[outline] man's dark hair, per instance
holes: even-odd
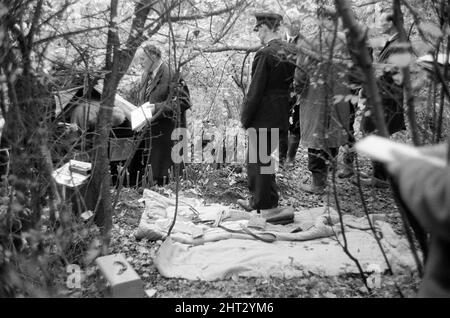
[[[324,6],[320,6],[317,10],[317,17],[320,19],[324,19],[333,20],[337,19],[338,16],[336,11],[331,6],[327,6],[323,5]]]
[[[162,54],[160,49],[155,46],[155,45],[150,44],[145,46],[144,45],[143,51],[149,56],[155,56],[159,58],[161,58]]]

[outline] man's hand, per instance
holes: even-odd
[[[153,109],[155,108],[155,105],[149,102],[145,102],[142,106],[141,104],[142,109],[143,107],[144,109],[149,107]]]

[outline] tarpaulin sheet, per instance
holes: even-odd
[[[323,207],[295,212],[294,223],[285,226],[267,224],[266,229],[259,231],[252,229],[255,234],[272,233],[276,238],[275,242],[269,243],[258,240],[244,232],[234,233],[212,226],[219,213],[225,216],[221,224],[230,229],[238,231],[248,224],[247,214],[239,212],[222,205],[204,205],[198,200],[181,197],[179,201],[179,213],[175,227],[169,238],[165,237],[171,223],[175,208],[173,198],[168,198],[146,189],[144,196],[146,206],[136,236],[164,240],[156,256],[154,263],[162,276],[195,280],[211,280],[224,279],[235,276],[254,277],[278,277],[282,278],[297,277],[312,274],[330,276],[348,273],[359,273],[356,265],[344,251],[340,220],[336,211],[329,207]],[[343,220],[348,248],[352,255],[357,258],[364,270],[375,268],[382,272],[387,269],[387,265],[366,219],[345,215]],[[415,265],[406,240],[399,237],[384,219],[383,215],[375,215],[371,218],[378,236],[394,271],[401,272],[413,270]]]

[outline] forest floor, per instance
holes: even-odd
[[[190,281],[183,279],[169,279],[161,276],[152,261],[161,242],[150,242],[146,240],[136,241],[134,234],[138,226],[143,209],[138,200],[142,198],[142,193],[134,189],[123,189],[115,212],[110,253],[124,253],[129,261],[145,283],[145,287],[150,297],[218,297],[228,298],[239,297],[247,298],[270,297],[276,298],[283,297],[385,297],[389,298],[402,297],[414,297],[418,287],[419,279],[416,273],[405,275],[396,274],[392,275],[386,274],[382,276],[381,288],[375,289],[369,293],[358,275],[341,275],[337,277],[324,277],[313,275],[307,277],[288,279],[236,278],[211,282],[201,281]],[[196,194],[209,203],[219,203],[236,207],[236,200],[248,194],[245,172],[233,170],[229,165],[214,170],[211,166],[192,165],[188,168],[188,178],[180,183],[180,194]],[[322,197],[305,193],[299,189],[299,183],[308,178],[306,152],[301,149],[297,155],[295,167],[276,176],[281,194],[281,204],[291,206],[298,210],[328,205],[336,206],[332,195]],[[397,234],[404,236],[402,221],[389,190],[363,186],[362,190],[370,213],[384,212],[387,216],[387,220],[392,226]],[[342,212],[360,217],[364,215],[358,187],[346,179],[341,180],[336,177],[336,184]],[[82,290],[68,292],[71,297],[105,297],[104,285],[93,269],[82,282]],[[174,193],[175,185],[171,184],[162,189],[157,187],[152,189],[163,194]],[[361,161],[361,171],[370,175],[370,161]]]

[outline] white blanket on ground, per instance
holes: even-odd
[[[220,205],[202,206],[199,201],[184,198],[180,200],[179,213],[176,224],[170,238],[166,238],[167,230],[171,223],[174,210],[173,201],[147,189],[144,196],[146,206],[136,236],[152,239],[165,239],[156,256],[154,263],[162,276],[198,280],[212,280],[223,279],[235,276],[256,277],[278,277],[282,278],[299,277],[312,273],[327,276],[337,275],[345,273],[359,273],[356,265],[344,251],[340,244],[344,244],[338,213],[331,208],[325,207],[296,212],[294,223],[284,226],[267,224],[265,231],[251,230],[256,234],[271,233],[277,238],[274,243],[266,243],[255,239],[250,235],[243,233],[232,233],[210,225],[192,223],[191,219],[195,217],[203,221],[214,221],[221,212],[224,216],[223,225],[238,231],[247,225],[248,220],[238,217],[235,221],[225,216],[237,216],[229,207]],[[348,248],[354,257],[358,259],[363,269],[374,268],[384,272],[387,268],[385,260],[365,218],[356,218],[352,216],[344,216],[345,231]],[[383,215],[374,215],[372,218],[390,263],[396,272],[413,270],[415,266],[406,241],[395,234],[390,225],[383,221]]]

